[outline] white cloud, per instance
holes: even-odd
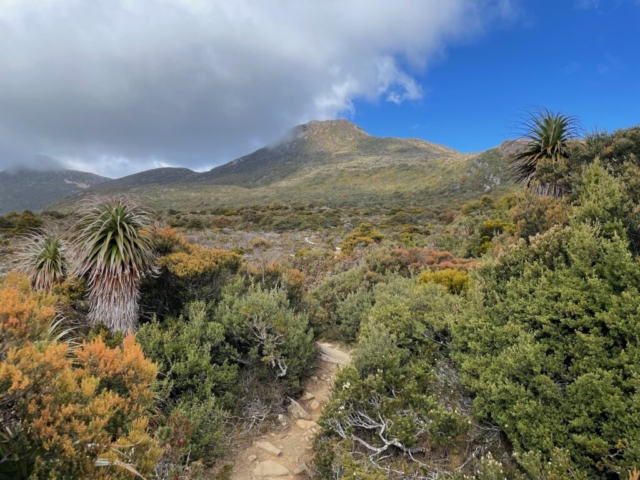
[[[422,99],[422,89],[415,77],[452,42],[469,41],[494,20],[512,14],[513,5],[507,0],[325,0],[1,0],[0,13],[0,165],[38,152],[65,159],[68,165],[115,176],[165,164],[203,168],[222,163],[273,140],[293,125],[313,119],[326,119],[354,112],[355,99],[399,103]]]

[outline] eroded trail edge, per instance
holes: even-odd
[[[312,446],[314,437],[320,428],[316,422],[322,413],[322,409],[329,400],[334,377],[338,369],[350,363],[351,357],[345,349],[329,343],[318,343],[319,355],[315,372],[306,382],[303,395],[298,401],[292,400],[288,413],[281,421],[281,426],[256,439],[251,445],[234,455],[231,480],[255,480],[267,478],[306,478],[310,472],[309,467],[314,456]]]

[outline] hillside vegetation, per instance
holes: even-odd
[[[513,173],[517,182],[466,192],[445,178],[412,178],[434,187],[422,196],[402,197],[382,188],[376,198],[374,171],[353,186],[369,192],[371,203],[346,202],[326,191],[327,205],[266,196],[268,186],[195,186],[175,194],[199,203],[198,188],[224,188],[226,192],[263,192],[266,197],[240,197],[190,211],[183,202],[159,209],[162,201],[149,197],[150,212],[128,198],[104,195],[85,199],[77,211],[0,215],[0,334],[0,478],[63,478],[236,479],[238,470],[259,477],[267,465],[292,476],[275,447],[257,447],[295,433],[313,442],[313,451],[301,447],[299,476],[326,479],[637,480],[640,469],[640,127],[572,137],[572,118],[539,111],[528,139],[473,157],[426,145],[434,157],[406,165],[427,170],[433,163],[468,175],[480,186],[491,170],[502,179]],[[312,377],[318,357],[317,341],[338,343],[351,354],[333,379],[330,397],[302,398],[306,383],[327,380]],[[363,132],[340,125],[335,142],[322,152],[368,138]],[[308,160],[288,177],[312,184],[303,171],[327,168],[327,160]],[[318,179],[356,177],[341,165]],[[260,457],[236,456],[238,445],[250,444]],[[162,187],[146,185],[127,191],[160,192]],[[382,170],[409,180],[395,164]],[[251,468],[235,469],[229,458],[239,458]],[[303,408],[315,399],[314,422]]]
[[[370,136],[355,125],[345,120],[310,123],[296,127],[277,143],[204,173],[194,173],[185,169],[158,169],[144,172],[103,184],[88,191],[133,195],[142,198],[155,210],[194,210],[255,205],[268,205],[274,202],[303,205],[312,203],[332,207],[358,206],[375,208],[405,205],[431,205],[439,207],[463,203],[487,193],[505,193],[512,184],[507,174],[501,149],[493,149],[478,155],[463,154],[442,146],[415,139],[382,138]],[[67,209],[87,193],[52,204],[51,209]]]

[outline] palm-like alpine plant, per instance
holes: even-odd
[[[73,242],[76,272],[77,276],[86,276],[88,280],[90,307],[88,319],[92,325],[102,323],[112,331],[131,332],[135,330],[138,316],[139,285],[142,278],[147,274],[155,271],[155,259],[150,236],[147,229],[151,224],[149,216],[143,209],[130,199],[111,197],[96,197],[85,202],[78,210],[79,219],[75,225]]]
[[[68,270],[67,252],[65,241],[59,236],[53,233],[38,231],[23,237],[14,259],[14,263],[16,270],[27,275],[34,290],[42,290],[51,291],[54,285],[63,282]]]
[[[524,184],[541,196],[550,196],[558,198],[568,193],[567,178],[569,174],[567,162],[569,158],[568,143],[571,139],[577,137],[578,125],[576,118],[547,110],[537,110],[528,113],[522,124],[526,145],[524,150],[513,157],[510,161],[510,168],[516,181]]]

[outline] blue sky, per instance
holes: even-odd
[[[201,171],[230,161],[279,140],[294,126],[315,119],[349,118],[375,136],[419,137],[470,153],[490,148],[515,135],[513,124],[526,107],[539,106],[578,116],[586,128],[614,129],[640,123],[640,27],[640,0],[135,0],[0,0],[0,168],[27,163],[38,154],[53,157],[69,168],[117,177],[156,167],[187,167]]]
[[[520,4],[517,18],[490,30],[470,43],[447,48],[445,55],[433,63],[425,72],[415,75],[425,93],[423,100],[397,105],[382,101],[374,103],[355,101],[355,114],[347,116],[373,135],[421,138],[466,152],[482,151],[516,135],[514,123],[521,112],[531,106],[539,106],[577,116],[588,131],[596,127],[609,130],[640,124],[640,4],[633,1],[574,2],[569,0],[529,0]]]

